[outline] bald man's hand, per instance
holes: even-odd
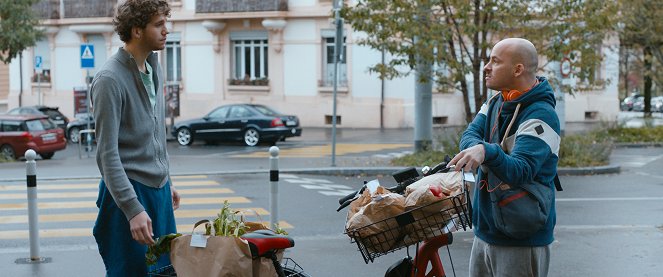
[[[482,164],[485,158],[485,148],[483,144],[478,144],[474,146],[464,150],[457,154],[449,163],[449,165],[455,165],[455,171],[460,171],[462,168],[466,171],[472,171]]]

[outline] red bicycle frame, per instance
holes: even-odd
[[[417,251],[411,276],[416,277],[446,277],[444,270],[438,251],[442,247],[451,244],[453,241],[452,233],[445,233],[441,235],[425,241],[420,245]],[[429,263],[431,266],[431,270],[427,273],[426,273]]]

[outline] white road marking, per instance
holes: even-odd
[[[559,198],[555,200],[558,202],[568,202],[589,201],[658,201],[663,200],[663,197],[607,197],[605,198]]]

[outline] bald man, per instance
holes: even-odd
[[[488,64],[484,67],[486,86],[498,92],[483,105],[477,115],[462,136],[460,143],[461,151],[449,162],[458,170],[472,171],[477,169],[477,182],[474,190],[473,215],[472,219],[475,235],[470,260],[470,276],[547,276],[550,258],[550,245],[553,240],[553,231],[556,220],[554,193],[560,138],[559,120],[556,114],[554,92],[545,77],[537,77],[538,55],[534,45],[526,39],[510,38],[499,42],[493,47]]]

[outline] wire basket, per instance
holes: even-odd
[[[176,277],[177,275],[172,265],[167,265],[169,266],[162,267],[152,271],[148,272],[148,277]]]
[[[302,267],[293,260],[290,258],[284,258],[281,263],[284,270],[285,274],[286,277],[308,277],[308,276],[304,271]]]
[[[346,234],[350,237],[352,242],[356,243],[366,263],[371,262],[376,258],[409,246],[441,235],[445,233],[463,229],[471,228],[471,206],[466,183],[461,193],[411,210],[395,216],[352,230],[346,230]]]

